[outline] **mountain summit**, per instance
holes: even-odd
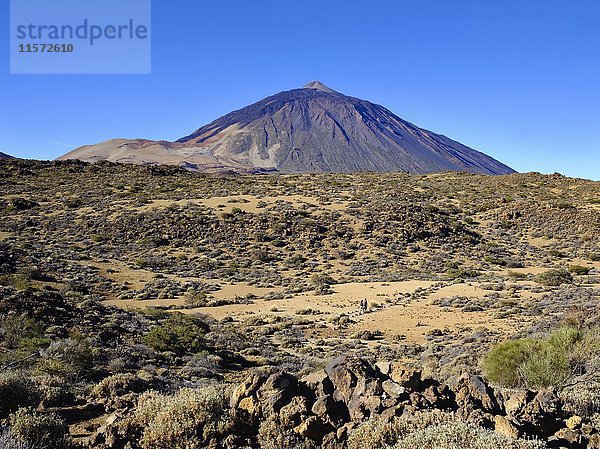
[[[419,128],[395,115],[384,107],[337,92],[318,81],[313,81],[302,88],[279,93],[217,119],[175,142],[121,139],[79,148],[58,159],[107,160],[118,162],[149,164],[163,163],[180,165],[199,171],[222,171],[251,172],[255,171],[316,172],[401,171],[420,174],[444,171],[462,171],[486,174],[500,174],[513,173],[512,169],[488,156],[441,135]]]
[[[337,93],[337,92],[331,89],[319,81],[312,81],[304,86],[304,89],[316,89],[325,92],[333,94]]]

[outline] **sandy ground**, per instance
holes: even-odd
[[[460,310],[444,308],[421,301],[408,304],[392,306],[383,310],[373,312],[363,315],[354,329],[359,330],[379,331],[388,336],[398,335],[404,336],[406,341],[420,344],[425,342],[427,334],[434,329],[449,330],[485,328],[505,334],[513,333],[517,325],[524,324],[522,319],[519,324],[513,320],[492,318],[489,312],[464,312]]]
[[[215,307],[205,307],[180,310],[185,313],[192,314],[201,313],[220,320],[228,316],[240,322],[252,316],[272,314],[299,317],[331,327],[330,318],[337,315],[346,314],[355,322],[347,329],[349,334],[360,331],[382,332],[385,337],[403,336],[407,342],[423,343],[428,333],[433,329],[464,330],[482,327],[505,334],[509,334],[519,327],[526,325],[526,320],[510,318],[504,319],[493,318],[494,311],[466,312],[456,309],[442,307],[430,303],[432,299],[454,296],[482,297],[489,292],[482,289],[475,284],[455,284],[444,286],[419,299],[409,299],[406,294],[432,287],[436,283],[429,281],[406,281],[385,283],[378,282],[364,283],[346,283],[333,286],[334,294],[318,296],[310,293],[299,294],[289,299],[269,300],[256,300],[250,304],[234,304]],[[224,285],[221,291],[215,292],[214,297],[230,298],[251,293],[260,296],[276,289],[261,289],[251,286],[239,285]],[[172,300],[113,300],[105,303],[124,307],[142,307],[182,305],[183,299]],[[365,298],[369,301],[370,311],[363,315],[358,314],[359,302]],[[310,309],[312,313],[305,313]]]

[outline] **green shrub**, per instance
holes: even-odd
[[[196,353],[204,348],[204,342],[203,337],[209,330],[208,326],[198,318],[178,313],[172,313],[166,321],[150,330],[142,339],[145,344],[158,351],[170,351],[182,355],[188,353]]]
[[[552,386],[561,387],[572,376],[578,365],[580,352],[579,347],[582,340],[582,334],[579,330],[572,328],[564,328],[554,333],[545,341],[538,345],[521,366],[523,376],[528,387],[541,388]]]
[[[486,377],[493,382],[503,386],[536,388],[555,387],[561,389],[567,386],[575,379],[580,376],[595,376],[600,375],[600,364],[599,359],[600,349],[596,330],[584,331],[575,328],[567,327],[556,331],[546,338],[513,340],[501,343],[490,350],[483,360],[483,368]]]
[[[588,275],[591,270],[589,267],[581,266],[577,265],[573,265],[569,267],[569,272],[574,274],[577,275]]]
[[[140,445],[144,449],[200,449],[208,446],[210,442],[217,440],[231,430],[236,422],[230,412],[227,396],[222,388],[214,387],[206,387],[198,389],[182,389],[173,395],[166,395],[155,392],[143,393],[138,402],[133,418],[134,423],[143,428]]]
[[[43,329],[41,325],[34,320],[30,318],[25,314],[6,317],[0,320],[0,342],[9,349],[16,349],[22,339],[39,338],[43,336]]]
[[[0,276],[0,285],[9,285],[13,287],[17,290],[32,290],[33,286],[31,282],[27,277],[22,274],[5,274]]]
[[[563,284],[569,284],[573,283],[573,278],[571,274],[567,270],[561,269],[553,269],[540,274],[537,277],[537,282],[543,285],[548,286],[559,286]]]
[[[184,300],[184,304],[188,307],[193,308],[199,307],[203,307],[207,305],[207,295],[205,292],[194,290],[186,293]]]
[[[450,279],[469,279],[478,277],[481,273],[477,270],[460,267],[455,269],[453,268],[447,271],[446,276]]]
[[[483,365],[485,375],[491,382],[508,387],[519,387],[523,385],[523,380],[519,370],[521,366],[530,355],[536,343],[528,339],[519,339],[506,341],[492,348],[484,358]]]
[[[70,440],[68,434],[68,428],[63,420],[56,413],[43,413],[33,412],[25,408],[21,408],[10,417],[10,424],[11,432],[19,439],[27,443],[31,446],[37,448],[67,449],[71,447]]]

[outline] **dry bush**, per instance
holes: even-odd
[[[258,434],[258,442],[261,449],[317,449],[316,444],[310,440],[302,438],[290,428],[282,424],[274,417],[269,417],[261,422]]]
[[[67,449],[72,448],[67,426],[60,416],[54,413],[40,413],[21,408],[10,417],[10,425],[11,433],[18,439],[35,448]]]
[[[428,427],[456,420],[456,416],[450,413],[444,412],[438,410],[434,410],[430,412],[418,412],[411,416],[396,418],[390,421],[379,417],[375,417],[360,425],[349,434],[348,443],[348,449],[384,449],[396,443],[398,439],[415,431],[427,428]]]
[[[496,449],[500,447],[507,449],[541,449],[545,447],[543,443],[535,441],[516,440],[464,422],[454,414],[437,410],[418,412],[411,416],[396,418],[390,421],[376,417],[362,424],[350,433],[348,441],[348,449],[453,449]]]
[[[399,439],[396,445],[392,446],[393,449],[494,449],[500,448],[507,449],[542,449],[547,447],[543,442],[530,440],[515,439],[470,424],[454,421],[431,426],[421,430],[417,430]]]
[[[559,286],[563,284],[573,284],[573,278],[570,272],[566,270],[562,269],[552,269],[538,275],[536,280],[539,283],[546,286]]]
[[[93,387],[91,391],[91,396],[101,399],[107,399],[114,400],[128,393],[141,393],[147,389],[147,383],[139,377],[130,373],[120,373],[105,378]]]
[[[140,445],[143,449],[199,449],[208,446],[210,442],[220,438],[234,428],[234,419],[230,412],[226,395],[222,388],[209,386],[198,389],[182,389],[173,395],[168,395],[155,392],[145,392],[140,398],[132,420],[143,429]]]

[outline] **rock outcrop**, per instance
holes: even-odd
[[[330,362],[324,369],[299,379],[284,373],[276,373],[269,376],[251,376],[235,390],[230,401],[232,407],[250,415],[256,422],[276,414],[280,422],[292,422],[294,431],[300,436],[314,440],[320,447],[343,448],[349,431],[369,418],[377,416],[387,419],[413,414],[418,411],[435,409],[455,412],[461,419],[515,438],[526,436],[547,440],[551,447],[583,448],[588,441],[595,440],[581,431],[581,419],[577,417],[566,418],[562,413],[560,400],[552,390],[539,391],[516,390],[507,395],[497,391],[479,376],[465,375],[451,385],[441,384],[433,379],[423,378],[420,372],[395,362],[378,363],[375,367],[358,357],[341,357]]]

